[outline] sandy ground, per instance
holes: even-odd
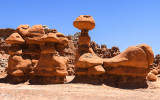
[[[28,83],[27,82],[22,84],[14,85],[6,83],[0,83],[0,100],[121,100],[143,100],[160,100],[160,78],[159,76],[158,81],[154,82],[148,82],[149,86],[147,89],[136,89],[132,90],[126,89],[122,89],[111,87],[104,85],[99,85],[79,84],[75,84],[69,83],[65,84],[47,85],[28,85]],[[67,77],[71,80],[73,78],[71,77]]]

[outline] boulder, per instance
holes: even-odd
[[[150,72],[156,75],[158,75],[158,71],[155,69],[154,69]]]
[[[93,16],[87,15],[81,15],[77,17],[77,18],[73,23],[74,26],[80,30],[81,30],[85,29],[90,30],[94,29],[95,25],[95,22],[93,18],[91,17]]]
[[[147,80],[150,81],[156,81],[157,79],[156,75],[152,73],[149,73],[147,76]]]

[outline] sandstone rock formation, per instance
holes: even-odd
[[[79,35],[78,48],[76,53],[75,62],[75,66],[76,70],[75,75],[76,75],[74,80],[71,82],[86,83],[97,84],[101,83],[101,82],[98,77],[104,73],[105,73],[105,71],[103,67],[102,68],[103,60],[96,55],[90,46],[91,39],[88,33],[90,29],[91,30],[94,29],[95,25],[95,23],[93,19],[90,15],[80,15],[73,23],[73,25],[77,28],[81,30],[80,37]]]
[[[106,75],[104,75],[104,78],[106,82],[106,84],[117,87],[128,88],[138,88],[147,86],[146,79],[146,77],[149,71],[149,64],[150,66],[153,62],[153,59],[150,58],[154,58],[154,55],[151,47],[145,44],[140,44],[142,45],[132,46],[128,48],[122,53],[112,58],[108,59],[104,59],[104,67],[106,71]]]
[[[61,37],[60,40],[57,34],[56,36],[56,33],[50,33],[46,34],[42,37],[41,37],[40,41],[44,43],[41,46],[41,53],[40,58],[36,66],[33,68],[32,77],[30,80],[31,83],[48,84],[58,83],[62,83],[66,82],[67,69],[68,63],[68,58],[64,57],[63,53],[65,48],[65,42],[60,42],[63,41]],[[67,41],[67,39],[64,35],[63,39]],[[60,47],[56,47],[58,45],[60,45]],[[61,35],[63,35],[62,32]],[[62,45],[63,48],[61,48]],[[59,44],[60,43],[62,44]],[[59,51],[61,52],[58,52]]]
[[[66,75],[68,74],[67,70],[68,64],[68,58],[64,57],[64,50],[67,46],[68,42],[68,38],[66,36],[54,29],[50,29],[42,27],[42,25],[35,25],[31,27],[28,26],[30,25],[21,25],[17,27],[16,31],[9,36],[6,40],[6,44],[7,43],[11,45],[11,47],[8,51],[10,55],[8,63],[8,66],[6,70],[9,78],[10,78],[10,82],[15,83],[26,82],[24,81],[31,80],[28,82],[32,83],[37,84],[47,84],[60,83],[64,83],[66,80]]]
[[[75,75],[75,79],[71,82],[84,83],[99,84],[104,83],[111,86],[122,88],[138,88],[147,87],[146,78],[147,75],[149,71],[149,67],[153,62],[154,55],[151,47],[145,44],[141,44],[136,46],[132,46],[128,48],[122,53],[120,54],[119,48],[115,47],[111,47],[113,48],[109,51],[105,45],[102,45],[101,48],[93,42],[91,42],[91,39],[89,35],[88,36],[88,31],[94,28],[95,27],[95,23],[92,17],[88,15],[80,15],[73,23],[73,25],[77,28],[81,30],[81,34],[79,36],[78,51],[77,49],[75,60],[75,66],[76,70]],[[101,59],[103,58],[108,58],[106,59]],[[97,57],[100,56],[101,58]]]
[[[71,39],[69,43],[67,48],[64,50],[67,51],[66,53],[65,56],[69,57],[69,64],[68,71],[71,76],[74,72],[75,70],[75,64],[74,66],[75,58],[75,54],[78,48],[79,41],[79,37],[81,34],[81,32],[78,32],[73,35],[69,34],[68,37]],[[103,58],[111,58],[119,54],[120,54],[120,52],[119,48],[114,46],[110,49],[108,49],[106,45],[101,45],[101,47],[93,41],[91,41],[90,44],[90,48],[92,48],[94,52],[98,57]],[[69,51],[71,53],[67,53]]]
[[[22,50],[23,44],[25,44],[25,40],[21,37],[21,35],[15,32],[16,33],[11,34],[6,40],[6,43],[11,44],[11,47],[8,52],[9,52],[10,55],[8,63],[7,72],[9,78],[10,76],[10,81],[14,83],[18,83],[23,82],[28,80],[30,69],[31,71],[31,63],[30,59],[29,59],[24,56],[23,57]]]

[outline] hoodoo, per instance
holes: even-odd
[[[95,26],[95,22],[91,16],[87,15],[80,15],[73,23],[73,25],[77,28],[81,30],[81,35],[79,36],[79,40],[78,49],[76,53],[75,64],[76,71],[75,72],[75,79],[71,82],[82,83],[100,84],[103,83],[112,86],[122,88],[142,88],[147,87],[146,78],[147,75],[149,71],[149,66],[153,63],[154,55],[152,49],[149,45],[145,44],[141,44],[136,46],[132,46],[126,49],[124,52],[120,53],[117,51],[119,51],[116,47],[112,48],[117,52],[113,52],[112,56],[114,56],[113,58],[107,57],[109,58],[103,59],[98,57],[94,52],[90,47],[91,38],[90,37],[88,33],[90,29],[91,31]],[[94,46],[92,42],[92,47]]]
[[[66,75],[68,74],[67,70],[68,64],[68,58],[63,56],[65,54],[64,50],[67,46],[68,42],[68,38],[66,36],[54,29],[43,29],[42,25],[35,25],[31,27],[28,26],[30,25],[20,25],[16,30],[16,32],[12,34],[6,39],[6,43],[11,44],[11,47],[9,51],[10,55],[8,63],[8,67],[6,70],[8,74],[8,77],[11,83],[20,83],[29,80],[30,83],[37,84],[49,84],[62,83],[66,82]]]
[[[75,64],[76,71],[75,74],[76,75],[74,80],[71,82],[80,83],[85,83],[96,84],[100,84],[101,82],[99,76],[106,72],[102,66],[103,62],[103,59],[98,57],[93,51],[91,47],[90,49],[90,45],[91,39],[88,33],[90,29],[91,30],[94,29],[95,25],[95,22],[93,18],[89,15],[80,15],[73,23],[73,25],[77,28],[81,30],[81,35],[79,36],[79,40],[78,49],[76,53]]]

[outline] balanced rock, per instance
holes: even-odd
[[[103,64],[103,60],[96,55],[90,47],[91,38],[90,37],[88,33],[90,29],[91,30],[94,29],[95,25],[95,22],[93,18],[89,15],[80,15],[73,23],[73,25],[77,28],[81,30],[81,32],[79,36],[78,50],[77,50],[75,58],[75,75],[76,75],[73,81],[71,82],[78,83],[82,83],[97,84],[101,84],[100,76],[106,72],[102,66]]]
[[[77,18],[73,23],[74,26],[80,30],[81,30],[85,29],[90,30],[94,29],[95,25],[95,22],[93,18],[91,17],[93,16],[87,15],[81,15],[78,17]]]

